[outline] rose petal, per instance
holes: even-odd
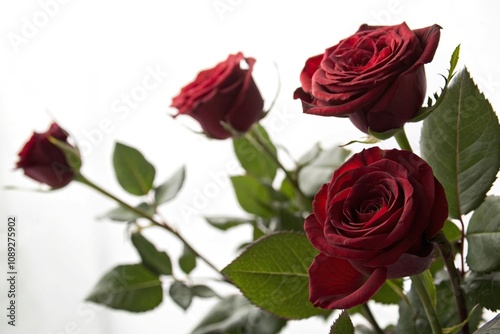
[[[367,302],[380,288],[384,283],[387,277],[385,268],[376,268],[370,276],[366,276],[358,271],[347,261],[327,256],[323,254],[317,255],[309,269],[309,282],[310,300],[315,307],[320,307],[326,309],[347,309]]]

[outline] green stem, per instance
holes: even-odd
[[[442,329],[437,316],[436,311],[433,305],[430,297],[426,289],[421,276],[419,275],[415,275],[410,277],[420,299],[423,305],[426,315],[431,326],[432,332],[434,334],[443,334]]]
[[[96,184],[89,180],[81,174],[77,174],[74,180],[86,185],[118,203],[119,205],[136,214],[140,217],[144,218],[148,220],[154,225],[162,228],[168,231],[178,238],[186,247],[190,249],[193,253],[210,267],[219,273],[220,273],[216,266],[207,259],[193,248],[187,240],[177,231],[165,222],[156,220],[153,216],[144,211],[139,208],[134,207],[128,204],[104,189]]]
[[[373,327],[374,331],[378,334],[384,334],[383,330],[381,329],[371,311],[371,310],[366,302],[365,304],[362,305],[362,313],[365,317],[370,323]]]
[[[449,275],[452,288],[454,294],[460,322],[466,321],[468,317],[468,310],[466,304],[465,298],[465,294],[461,286],[461,276],[455,265],[454,260],[455,258],[452,246],[445,236],[443,232],[441,232],[432,240],[437,243],[441,256],[444,262],[447,269]],[[467,321],[462,328],[462,334],[469,334],[470,330]]]
[[[311,202],[303,192],[302,192],[299,186],[297,178],[293,175],[285,168],[271,148],[266,140],[262,136],[259,132],[255,126],[251,130],[246,133],[245,136],[251,143],[267,155],[275,165],[285,173],[285,176],[296,191],[299,196],[302,205],[302,209],[309,207],[307,203]]]
[[[401,149],[405,150],[412,151],[412,149],[406,134],[406,133],[403,126],[399,131],[398,130],[394,136],[397,142]]]

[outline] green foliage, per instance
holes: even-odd
[[[219,217],[205,217],[206,221],[212,226],[220,230],[225,231],[234,227],[240,226],[242,225],[249,224],[253,225],[255,222],[251,220],[239,218]]]
[[[131,236],[132,243],[137,250],[141,258],[144,265],[154,272],[160,275],[172,275],[172,268],[171,261],[169,257],[166,252],[161,252],[157,250],[155,246],[140,233],[133,233]]]
[[[401,299],[403,292],[403,278],[399,278],[395,279],[388,280],[372,298],[376,302],[384,304],[398,304]]]
[[[315,146],[310,152],[306,153],[302,159],[300,159],[299,164],[301,167],[298,172],[298,179],[299,187],[306,196],[314,196],[321,186],[325,183],[329,182],[334,170],[341,166],[351,151],[335,146],[329,149],[323,150],[319,146]]]
[[[193,298],[193,294],[191,290],[188,286],[181,282],[173,282],[169,289],[169,293],[173,301],[182,308],[182,309],[187,310],[191,304]]]
[[[445,224],[442,230],[447,239],[450,243],[458,241],[461,239],[462,235],[460,228],[450,220],[446,220]]]
[[[211,309],[211,310],[201,321],[192,332],[191,334],[278,334],[282,328],[286,325],[286,320],[277,317],[251,304],[244,296],[234,295],[223,299]]]
[[[274,213],[270,204],[272,200],[272,195],[269,188],[265,186],[257,179],[251,176],[248,175],[244,176],[233,176],[231,179],[236,196],[239,203],[242,208],[249,213],[266,218],[270,218],[274,216]]]
[[[320,309],[314,308],[308,300],[309,295],[308,288],[308,269],[317,252],[311,245],[305,234],[280,232],[270,235],[260,239],[246,250],[235,260],[222,271],[243,293],[252,303],[278,316],[291,319],[299,319],[326,313]]]
[[[105,305],[111,308],[125,310],[133,312],[141,312],[153,309],[161,303],[163,296],[161,284],[158,275],[152,272],[142,264],[136,264],[132,265],[120,265],[116,267],[102,277],[86,300]]]
[[[179,169],[167,180],[159,186],[155,188],[155,193],[154,193],[156,205],[158,205],[169,201],[173,199],[181,189],[185,179],[185,168],[184,166]]]
[[[419,275],[422,279],[425,288],[434,308],[436,307],[437,303],[437,295],[433,277],[430,271],[426,270]]]
[[[444,186],[449,205],[449,213],[452,218],[457,218],[475,209],[481,204],[494,181],[500,165],[500,127],[497,116],[489,103],[478,89],[465,68],[454,77],[442,102],[431,115],[425,119],[422,130],[421,143],[422,156],[432,167],[437,178]]]
[[[98,217],[100,219],[105,219],[103,218],[109,219],[114,221],[125,222],[130,222],[135,220],[142,217],[141,216],[125,207],[119,206],[117,208],[113,209]],[[154,209],[148,203],[143,202],[136,206],[137,210],[138,209],[149,215],[154,215]]]
[[[184,246],[182,255],[180,257],[178,262],[181,269],[184,273],[189,274],[195,268],[197,263],[195,254],[186,246]]]
[[[217,297],[217,295],[212,289],[205,285],[194,285],[190,287],[190,288],[193,295],[194,296],[201,298],[206,298]]]
[[[473,271],[482,272],[500,271],[500,196],[489,196],[483,203],[474,213],[471,217],[467,231],[467,240],[469,244],[467,258],[467,263]]]
[[[117,179],[122,188],[131,194],[139,196],[147,194],[152,189],[155,176],[155,169],[153,165],[146,160],[142,153],[136,149],[120,143],[116,143],[113,155],[113,163],[116,176]]]
[[[464,284],[466,292],[475,302],[488,309],[494,311],[500,310],[500,272],[497,272],[486,274],[471,272],[466,278]]]
[[[497,315],[496,317],[491,320],[483,326],[477,331],[473,334],[495,334],[500,332],[500,315]]]
[[[412,287],[407,294],[409,304],[403,301],[399,302],[399,318],[395,333],[415,334],[432,333],[432,331],[421,302],[415,289]],[[460,323],[456,308],[455,297],[449,280],[443,280],[440,284],[436,285],[436,298],[437,296],[436,312],[443,329],[454,327]],[[473,308],[476,303],[467,295],[468,299],[466,301],[467,307],[469,311],[474,310],[468,315],[470,316],[469,327],[472,333],[477,328],[481,319],[482,307]]]
[[[354,327],[347,311],[344,310],[335,321],[331,327],[329,333],[332,334],[354,334]]]
[[[270,139],[266,131],[260,124],[256,124],[245,136],[233,139],[233,143],[234,151],[241,165],[248,174],[270,183],[274,180],[277,172],[277,167],[275,162],[266,154],[262,152],[262,150],[256,142],[253,136],[259,136],[266,144],[272,155],[277,156],[277,152],[276,148]]]

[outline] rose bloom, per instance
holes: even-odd
[[[63,142],[67,143],[68,133],[55,123],[52,123],[48,131],[41,133],[35,132],[19,153],[19,160],[16,167],[22,169],[27,176],[37,181],[48,185],[53,188],[60,188],[65,186],[73,180],[75,175],[62,150],[49,141],[49,135]]]
[[[324,53],[308,59],[300,76],[301,87],[294,92],[294,98],[302,100],[303,111],[312,115],[348,117],[357,128],[366,133],[370,131],[381,133],[401,127],[415,115],[421,107],[426,95],[426,81],[424,65],[433,59],[440,37],[440,27],[436,25],[412,31],[405,23],[394,26],[376,26],[362,25],[354,35],[327,49]]]
[[[388,278],[398,278],[417,274],[427,269],[431,263],[434,244],[430,241],[441,230],[448,215],[448,206],[443,187],[434,176],[431,167],[421,158],[409,151],[393,150],[385,150],[375,147],[356,154],[335,171],[329,184],[323,185],[315,196],[313,203],[313,213],[306,218],[305,229],[307,236],[315,248],[320,251],[309,268],[309,278],[310,300],[314,306],[329,309],[347,309],[366,302],[375,294]]]
[[[178,108],[178,113],[174,117],[183,114],[189,115],[198,121],[207,136],[217,139],[225,139],[234,135],[223,125],[225,124],[237,132],[244,133],[263,116],[263,109],[264,101],[252,77],[252,70],[255,62],[254,58],[245,58],[240,52],[235,55],[231,55],[224,61],[218,64],[212,69],[201,71],[193,82],[182,88],[178,96],[173,98],[172,107]],[[246,62],[248,68],[241,68],[242,61]]]

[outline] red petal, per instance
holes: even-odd
[[[370,276],[366,276],[355,269],[348,261],[339,259],[322,254],[318,254],[309,269],[309,282],[310,300],[316,307],[320,307],[326,309],[347,309],[367,302],[380,288],[384,283],[387,277],[386,268],[377,268]]]

